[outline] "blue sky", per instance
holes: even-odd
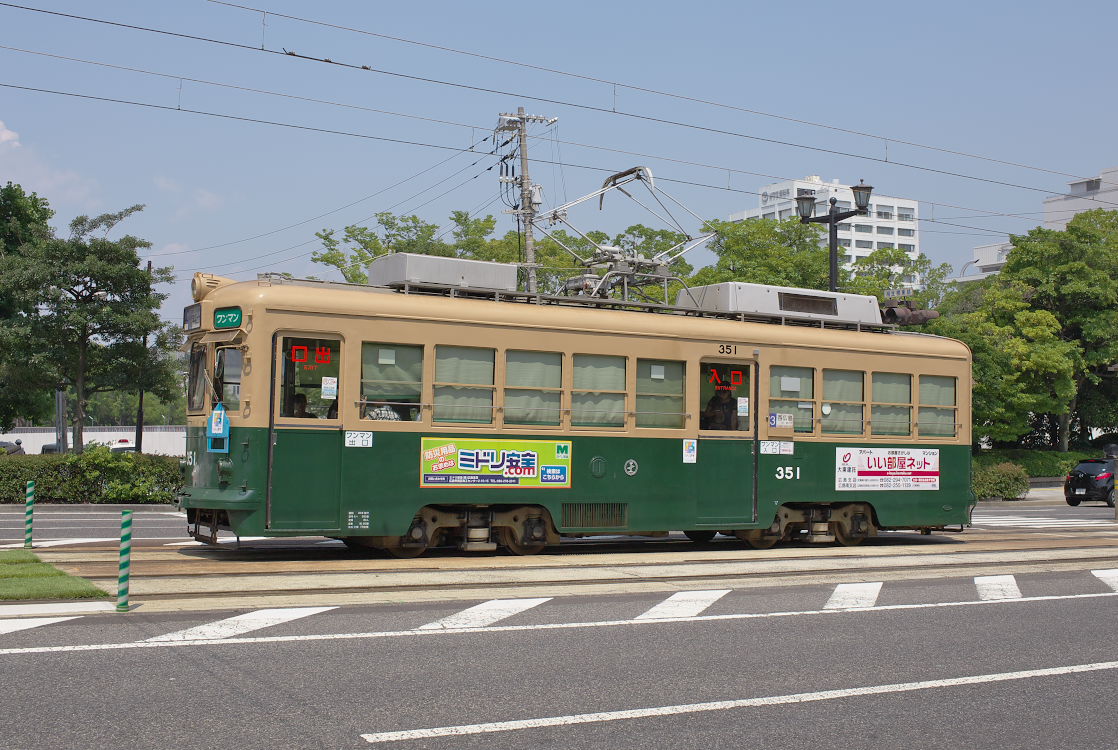
[[[374,212],[391,210],[442,223],[454,208],[498,215],[500,233],[514,225],[501,206],[492,156],[461,150],[489,135],[499,113],[523,106],[531,113],[559,117],[556,128],[535,127],[531,154],[566,166],[532,165],[549,205],[595,190],[608,172],[647,164],[667,192],[704,217],[721,217],[757,204],[756,191],[774,177],[864,180],[882,193],[920,199],[922,222],[922,249],[935,261],[962,266],[974,247],[1038,225],[1044,196],[1062,191],[1073,177],[897,143],[906,141],[1089,178],[1118,163],[1112,134],[1116,105],[1104,61],[1118,12],[1114,2],[938,2],[934,3],[586,2],[525,6],[455,3],[239,1],[273,15],[203,0],[127,1],[25,0],[28,6],[243,45],[218,44],[0,6],[0,83],[156,105],[164,110],[0,86],[0,181],[15,181],[49,199],[61,230],[75,216],[147,205],[121,229],[151,241],[155,263],[175,266],[181,280],[163,310],[173,320],[187,301],[189,274],[200,269],[244,279],[271,270],[331,276],[309,261],[317,229],[369,223]],[[692,102],[276,16],[284,14],[831,126],[818,126]],[[655,218],[620,200],[600,211],[588,204],[571,217],[579,226],[616,232],[635,222],[661,227]],[[505,93],[491,93],[275,55],[276,49]],[[231,119],[248,118],[356,134],[348,136]],[[690,258],[700,265],[712,257],[699,249]],[[679,127],[641,118],[660,118],[699,127]],[[640,152],[643,157],[584,147]],[[445,147],[412,146],[379,138]]]

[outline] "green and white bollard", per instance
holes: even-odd
[[[122,515],[118,582],[118,594],[116,608],[116,612],[129,612],[129,588],[132,516],[132,510],[122,510]]]
[[[35,499],[35,481],[28,481],[26,485],[25,520],[25,526],[24,549],[31,549],[33,545],[33,514]]]

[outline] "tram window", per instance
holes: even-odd
[[[495,349],[452,346],[436,346],[434,398],[434,422],[464,422],[490,425],[493,421]]]
[[[558,426],[561,422],[562,353],[511,350],[506,353],[504,404],[504,423],[509,424]]]
[[[423,346],[365,342],[362,346],[361,398],[363,402],[361,412],[362,419],[414,421],[421,418],[421,403],[423,372]]]
[[[872,376],[872,405],[871,422],[873,435],[911,435],[911,426],[912,378],[910,374],[899,373],[875,372]]]
[[[189,367],[188,390],[188,407],[191,412],[203,412],[206,407],[206,352],[207,346],[199,344],[194,344],[191,349]]]
[[[700,416],[700,429],[736,431],[748,431],[750,426],[749,405],[752,391],[750,378],[751,374],[748,365],[701,362],[700,403],[705,406]]]
[[[636,427],[682,429],[685,425],[686,414],[684,402],[685,362],[665,360],[637,359],[636,407]]]
[[[240,411],[240,404],[241,382],[243,366],[243,352],[240,348],[225,347],[217,350],[215,373],[215,389],[225,408],[229,411]]]
[[[340,357],[340,341],[331,339],[284,337],[282,346],[281,417],[335,419],[338,413]]]
[[[770,410],[777,415],[792,414],[794,431],[798,433],[814,433],[814,368],[802,367],[772,366],[770,372]]]
[[[834,370],[823,369],[823,402],[821,406],[821,432],[833,434],[863,434],[864,397],[864,373],[860,371]]]
[[[918,435],[925,436],[955,437],[956,433],[956,378],[948,376],[939,376],[921,375],[920,380],[919,396],[920,404],[918,415]]]
[[[626,374],[627,359],[622,356],[575,354],[573,360],[572,425],[577,426],[610,427],[625,427]]]

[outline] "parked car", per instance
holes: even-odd
[[[0,441],[0,456],[7,455],[24,455],[25,451],[22,446],[22,440],[18,439],[14,442]]]
[[[1078,506],[1083,500],[1102,501],[1112,508],[1115,503],[1115,489],[1114,474],[1118,458],[1098,458],[1083,460],[1067,474],[1064,486],[1064,493],[1067,504],[1071,506]]]

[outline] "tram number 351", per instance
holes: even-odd
[[[776,468],[775,476],[777,480],[798,480],[801,476],[801,467],[797,466],[780,466]]]

